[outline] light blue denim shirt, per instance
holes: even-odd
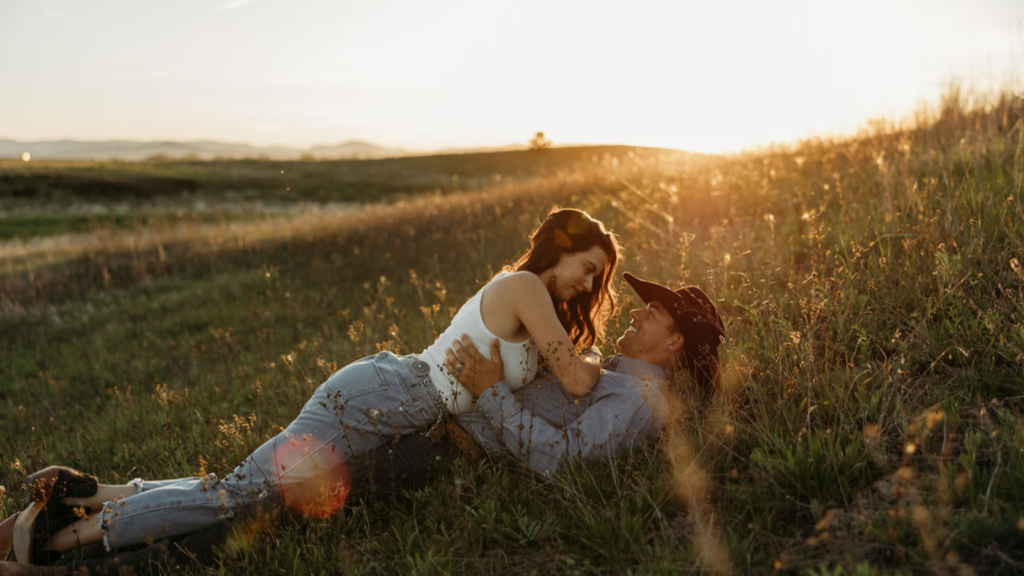
[[[579,398],[567,393],[549,372],[513,394],[505,383],[500,382],[483,393],[472,412],[458,416],[458,421],[481,445],[490,456],[507,453],[541,474],[553,476],[561,465],[574,458],[585,460],[614,457],[638,442],[649,442],[656,438],[667,415],[666,387],[671,378],[671,373],[655,365],[620,355],[607,359],[597,384],[589,394]]]

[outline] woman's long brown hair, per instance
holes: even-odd
[[[512,268],[516,271],[529,271],[538,275],[555,266],[563,254],[573,254],[599,245],[608,257],[608,264],[600,274],[595,277],[595,285],[590,292],[584,292],[565,302],[560,302],[552,298],[558,318],[578,350],[590,347],[603,335],[607,320],[614,314],[616,307],[616,295],[611,283],[618,262],[620,246],[614,235],[606,230],[603,223],[590,217],[586,212],[574,209],[563,209],[554,207],[540,226],[531,234],[531,249],[520,258]]]

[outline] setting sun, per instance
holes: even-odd
[[[1019,4],[997,0],[978,3],[867,2],[854,5],[795,1],[702,3],[645,0],[629,3],[529,0],[485,3],[448,0],[435,2],[325,3],[303,8],[277,0],[186,1],[165,6],[120,2],[116,11],[100,12],[70,1],[43,5],[18,0],[0,7],[0,47],[20,58],[0,60],[9,88],[3,96],[6,111],[2,137],[26,140],[58,139],[213,140],[304,146],[362,140],[407,150],[523,144],[535,131],[544,130],[556,145],[615,143],[667,147],[706,152],[727,151],[816,134],[847,134],[870,118],[902,116],[955,81],[972,88],[1017,86],[1022,68]],[[24,48],[44,44],[61,58]]]

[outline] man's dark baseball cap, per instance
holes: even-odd
[[[679,331],[688,337],[695,337],[703,342],[714,343],[715,347],[725,339],[725,329],[716,306],[702,290],[695,286],[685,286],[674,291],[662,285],[640,279],[629,273],[625,273],[624,278],[645,304],[656,301],[662,304],[671,315]]]

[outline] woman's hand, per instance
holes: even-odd
[[[468,390],[475,398],[479,398],[484,391],[500,381],[504,380],[504,367],[500,352],[500,345],[497,339],[493,340],[490,347],[491,359],[489,360],[480,353],[468,335],[463,335],[460,340],[454,341],[446,351],[445,365],[448,371],[456,377],[460,384]]]

